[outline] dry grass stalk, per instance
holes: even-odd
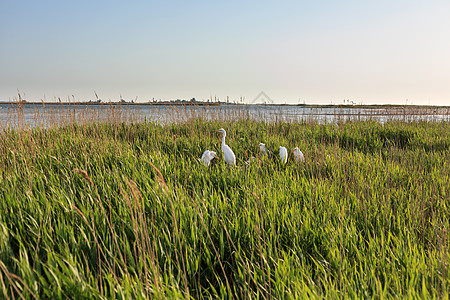
[[[139,262],[139,258],[147,256],[145,254],[146,252],[150,258],[150,267],[152,271],[154,283],[157,286],[155,291],[158,299],[160,299],[160,271],[156,262],[155,253],[152,247],[149,237],[150,236],[147,224],[148,223],[141,204],[138,200],[142,200],[143,197],[134,181],[123,176],[123,179],[130,189],[134,199],[134,207],[132,204],[120,181],[119,184],[120,194],[125,198],[127,204],[130,210],[134,233],[138,242],[133,248],[137,265]],[[147,267],[147,261],[143,259],[144,273],[140,275],[141,280],[145,280],[147,288],[151,286],[149,279],[150,276]],[[152,290],[152,287],[147,289]]]
[[[127,204],[131,211],[132,207],[131,202],[121,183],[119,181],[119,189],[120,193],[125,200]]]
[[[12,292],[12,288],[14,289],[21,299],[26,299],[21,292],[21,288],[14,283],[13,279],[21,283],[22,286],[25,287],[30,294],[34,299],[38,299],[36,296],[24,281],[18,276],[12,273],[11,274],[1,262],[0,264],[0,270],[4,273],[6,277],[9,281],[11,285],[11,292]],[[15,299],[13,293],[11,293],[13,295],[13,299]],[[5,287],[2,288],[5,290]],[[3,279],[2,282],[3,284]]]
[[[147,160],[147,161],[154,170],[155,170],[156,174],[156,178],[160,185],[162,186],[166,193],[168,193],[169,192],[168,187],[161,172],[159,170],[154,164]]]
[[[72,205],[72,207],[83,219],[86,223],[87,224],[89,225],[88,221],[84,215],[79,208],[75,207],[77,206]]]
[[[142,199],[142,196],[136,184],[133,180],[129,179],[131,180],[126,180],[126,182],[129,187],[130,188],[134,198],[137,200],[140,199]]]
[[[84,179],[92,185],[94,185],[93,181],[91,179],[87,173],[86,171],[76,168],[73,171],[79,174],[83,175]]]
[[[92,220],[90,225],[87,219],[81,211],[80,209],[73,205],[72,206],[72,207],[82,218],[85,222],[91,232],[94,239],[94,242],[97,248],[97,257],[100,275],[101,277],[101,272],[100,267],[102,259],[101,258],[101,257],[105,258],[103,260],[106,264],[106,265],[109,270],[113,270],[113,269],[108,259],[108,258],[107,254],[106,256],[103,250],[102,250],[105,246],[101,239],[99,240],[97,237],[93,220]]]

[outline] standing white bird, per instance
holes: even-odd
[[[286,148],[281,146],[280,145],[279,151],[280,159],[283,164],[286,164],[287,162],[288,156],[288,152]]]
[[[261,156],[268,156],[270,153],[271,152],[267,149],[266,148],[264,143],[261,143],[257,146],[259,146]]]
[[[300,162],[304,162],[304,154],[300,151],[298,147],[295,147],[292,151],[293,154],[296,162],[298,163]]]
[[[217,157],[216,152],[208,150],[206,150],[203,154],[201,158],[202,163],[206,166],[209,166],[212,159],[215,159],[213,158]]]
[[[231,148],[227,145],[225,143],[226,131],[222,128],[218,129],[220,130],[214,130],[223,134],[222,139],[221,147],[224,157],[225,162],[231,165],[235,165],[236,163],[236,158],[234,153]]]

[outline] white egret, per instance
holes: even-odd
[[[261,156],[268,156],[270,153],[271,152],[267,149],[266,148],[264,143],[261,143],[258,145],[260,150]]]
[[[206,150],[203,154],[201,158],[202,163],[206,166],[209,166],[212,159],[217,158],[216,152],[208,150]]]
[[[304,162],[304,154],[300,151],[298,147],[295,147],[292,151],[293,154],[296,162],[298,163],[299,162]]]
[[[286,148],[281,146],[280,145],[279,151],[280,159],[283,164],[286,164],[287,162],[288,156],[288,152]]]
[[[221,147],[224,157],[225,162],[231,165],[235,165],[236,163],[236,158],[234,153],[231,148],[227,145],[225,143],[226,131],[222,128],[218,129],[220,130],[214,130],[223,134],[222,139]]]

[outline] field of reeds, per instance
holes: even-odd
[[[0,298],[13,299],[211,299],[394,298],[448,298],[450,287],[449,256],[450,190],[450,122],[342,122],[337,125],[312,122],[266,122],[245,117],[238,120],[206,120],[194,118],[175,124],[160,124],[152,122],[90,122],[45,128],[5,128],[0,134]],[[202,151],[209,149],[221,154],[218,133],[213,131],[221,127],[227,129],[227,143],[237,155],[237,167],[228,167],[221,158],[205,168],[199,161]],[[280,144],[290,149],[297,146],[306,154],[304,164],[295,164],[290,156],[286,165],[281,165],[276,156]],[[262,141],[276,155],[260,160],[256,145]],[[258,158],[246,166],[245,161],[252,155]]]

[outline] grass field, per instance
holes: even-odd
[[[450,190],[450,122],[347,122],[339,124],[264,122],[244,118],[239,121],[206,121],[195,119],[173,125],[109,123],[70,124],[62,128],[5,130],[0,134],[0,298],[79,299],[203,298],[246,299],[359,298],[448,298],[450,287],[449,256]],[[258,157],[256,144],[263,142],[275,153],[281,144],[289,149],[298,146],[306,156],[305,164],[295,164],[290,157],[285,167],[275,158],[253,161],[248,167],[244,162],[252,155]],[[221,127],[227,129],[227,143],[237,155],[237,167],[228,167],[223,160],[214,160],[209,168],[200,164],[199,159],[205,149],[215,150],[221,158],[219,134],[213,131]]]

